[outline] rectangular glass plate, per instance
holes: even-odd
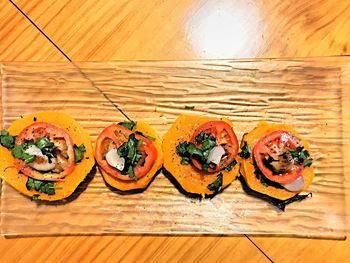
[[[314,194],[312,198],[289,205],[282,213],[266,202],[248,195],[243,190],[238,180],[213,199],[195,200],[181,194],[161,172],[145,192],[132,195],[120,195],[109,190],[98,172],[78,189],[79,194],[73,201],[56,205],[37,204],[22,195],[3,182],[1,190],[1,235],[41,235],[135,233],[164,234],[222,234],[226,235],[247,234],[297,236],[327,238],[342,238],[346,235],[344,182],[348,167],[348,154],[345,150],[348,140],[349,114],[349,57],[320,58],[282,60],[274,59],[237,61],[232,60],[176,61],[153,61],[62,63],[1,63],[1,97],[2,127],[7,128],[11,122],[27,114],[48,110],[67,112],[83,125],[94,141],[101,130],[112,122],[123,121],[123,117],[101,92],[122,109],[132,119],[150,123],[162,136],[180,114],[195,114],[229,118],[233,122],[237,136],[240,140],[244,132],[252,130],[260,120],[292,124],[311,145],[316,176],[309,190]],[[185,109],[185,105],[196,106],[193,111]]]

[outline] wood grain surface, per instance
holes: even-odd
[[[44,1],[35,0],[31,1],[16,1],[30,17],[51,37],[60,34],[60,44],[65,44],[64,50],[76,60],[147,59],[185,59],[203,58],[262,57],[266,56],[279,57],[334,55],[349,54],[349,20],[349,1],[310,1],[302,0],[290,2],[284,1],[220,1],[221,5],[216,5],[209,1],[186,1],[174,9],[170,1],[151,2],[152,8],[141,7],[138,1],[128,1],[128,14],[119,12],[121,4],[110,4],[102,12],[103,1]],[[230,260],[243,255],[242,261],[254,261],[259,252],[241,238],[218,238],[219,242],[225,246],[214,246],[207,242],[208,238],[186,238],[182,241],[177,237],[157,237],[153,238],[128,236],[130,237],[66,237],[48,238],[0,239],[1,262],[26,261],[41,257],[46,248],[59,259],[65,256],[75,261],[91,261],[96,258],[100,261],[110,260],[111,250],[124,255],[129,251],[137,255],[151,247],[152,252],[160,247],[161,253],[154,252],[155,260],[160,261],[170,258],[165,255],[175,255],[173,260],[192,261],[202,254],[201,261]],[[64,60],[48,41],[37,41],[44,38],[7,0],[1,0],[0,17],[0,60],[5,61],[41,60],[52,61],[60,61]],[[251,238],[277,262],[286,262],[306,260],[313,262],[345,262],[349,253],[350,242],[299,239],[273,238]],[[248,6],[243,17],[247,19],[243,27],[237,27],[231,31],[229,27],[215,35],[213,44],[191,44],[196,37],[190,37],[188,32],[196,33],[201,26],[195,26],[192,30],[183,30],[191,17],[195,25],[202,24],[199,17],[204,17],[212,10],[218,17],[225,4],[235,7]],[[258,28],[257,24],[250,23],[256,15],[248,15],[250,5],[265,15],[259,21],[265,25],[261,39],[251,43],[249,39],[256,39],[257,32],[248,28]],[[223,43],[235,43],[229,32],[244,32],[245,45],[238,44],[239,48],[222,48]],[[175,257],[183,254],[186,248],[186,257]],[[125,261],[132,261],[131,257],[125,257]],[[100,21],[107,14],[108,19]],[[224,18],[221,23],[231,20]],[[208,32],[214,30],[209,25]],[[65,6],[74,7],[72,11]],[[136,33],[137,27],[143,28]],[[62,2],[61,8],[56,7]],[[247,49],[247,43],[252,45]],[[195,12],[200,15],[194,17]]]
[[[335,1],[327,0],[297,0],[292,2],[280,0],[233,0],[184,0],[176,1],[152,0],[146,1],[130,0],[87,0],[83,1],[61,0],[33,1],[15,0],[16,4],[73,60],[96,60],[169,59],[224,58],[259,57],[292,57],[348,54],[350,50],[348,38],[350,34],[350,3],[346,0]]]
[[[41,61],[39,60],[45,61],[49,60],[56,61],[64,61],[66,60],[58,50],[48,42],[46,38],[34,27],[30,24],[26,18],[21,15],[9,2],[2,0],[0,2],[0,60],[3,61]]]
[[[79,236],[77,237],[56,237],[34,238],[12,239],[2,240],[0,249],[1,259],[5,262],[12,260],[16,262],[26,262],[30,260],[34,262],[104,262],[108,261],[113,262],[230,262],[234,261],[241,262],[270,262],[256,247],[252,245],[248,239],[241,237],[187,237],[175,236],[171,237],[167,236]]]

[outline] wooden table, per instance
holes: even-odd
[[[56,1],[50,0],[14,1],[0,0],[0,61],[61,61],[161,59],[234,58],[257,57],[295,57],[337,55],[345,55],[350,53],[350,2],[346,0],[335,1],[305,0],[288,1],[278,0],[265,1],[261,0],[199,0],[195,1],[187,0],[174,1],[164,0],[134,1],[126,0],[64,0]],[[136,261],[250,261],[255,262],[308,260],[313,262],[320,261],[345,262],[350,256],[350,241],[312,240],[287,238],[231,237],[152,236],[151,236],[71,236],[61,237],[0,239],[0,261],[7,262],[36,260],[40,262],[49,261],[65,262],[68,258],[73,261],[113,260]]]

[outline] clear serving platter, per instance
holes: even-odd
[[[56,63],[31,62],[23,63],[2,63],[0,75],[1,93],[1,121],[3,129],[22,116],[40,111],[64,111],[76,119],[91,135],[93,142],[105,125],[125,119],[116,107],[120,108],[132,119],[150,123],[162,136],[180,114],[195,114],[218,117],[228,117],[234,124],[237,136],[240,140],[244,132],[252,130],[261,119],[270,122],[292,124],[311,145],[316,176],[309,190],[314,194],[311,198],[288,205],[285,212],[281,212],[269,203],[246,194],[243,190],[239,180],[234,181],[224,192],[211,199],[193,199],[183,195],[161,172],[143,194],[121,195],[107,188],[98,170],[88,176],[70,199],[54,204],[37,203],[24,196],[5,183],[1,184],[0,233],[7,236],[30,235],[117,234],[191,234],[238,235],[242,234],[296,236],[322,238],[344,238],[346,234],[346,187],[349,171],[349,117],[350,57],[325,57],[325,58],[287,59],[174,61],[147,61]],[[194,110],[186,109],[185,106],[195,106]]]

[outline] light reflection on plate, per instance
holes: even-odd
[[[232,4],[226,1],[213,1],[204,5],[191,15],[187,25],[186,30],[189,41],[193,48],[201,56],[223,58],[233,57],[252,56],[252,52],[258,50],[253,48],[261,38],[263,26],[262,20],[260,16],[258,8],[250,3]]]

